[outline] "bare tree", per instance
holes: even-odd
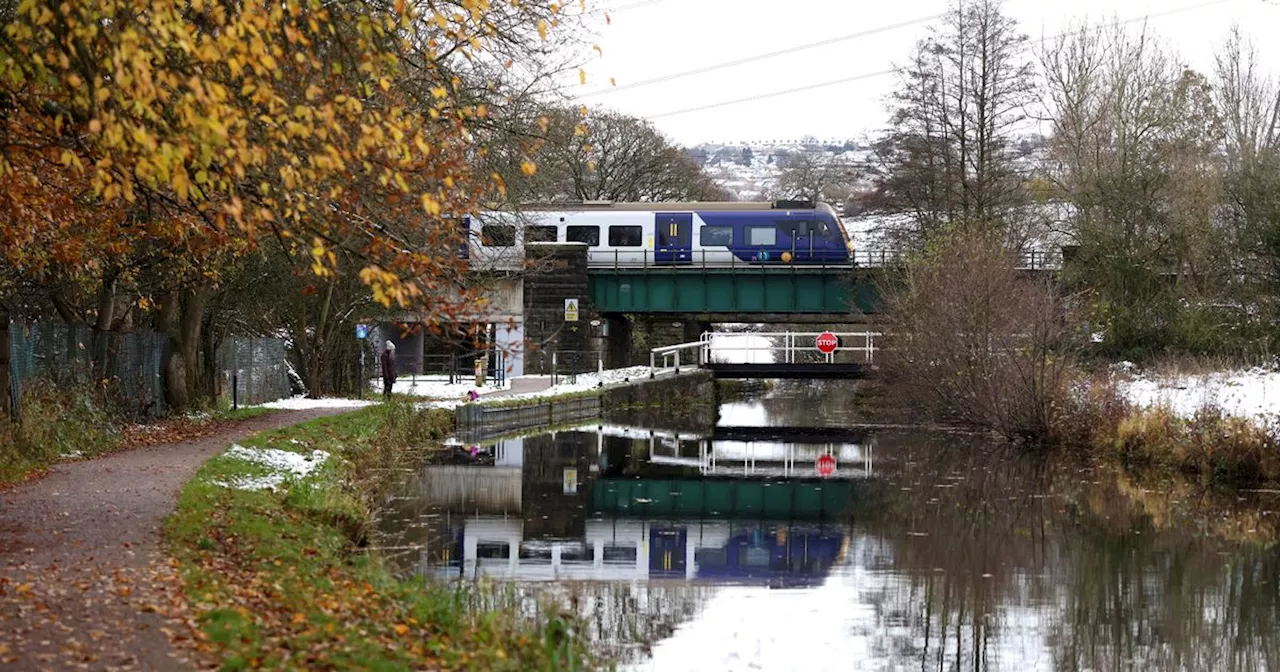
[[[1069,231],[1080,246],[1073,279],[1093,292],[1094,318],[1105,329],[1107,345],[1117,354],[1140,358],[1179,343],[1191,349],[1205,349],[1217,336],[1205,310],[1229,294],[1231,255],[1227,238],[1216,219],[1223,173],[1216,151],[1222,133],[1208,81],[1198,73],[1183,69],[1176,58],[1144,30],[1132,32],[1117,24],[1107,27],[1083,27],[1047,46],[1041,56],[1047,82],[1045,90],[1053,130],[1048,175],[1057,193],[1073,207]]]
[[[1214,80],[1214,98],[1221,120],[1223,133],[1222,154],[1225,172],[1222,217],[1234,234],[1241,253],[1234,258],[1233,271],[1244,280],[1241,293],[1263,310],[1253,312],[1265,323],[1274,323],[1275,316],[1280,313],[1280,162],[1280,80],[1262,73],[1257,53],[1251,43],[1235,27],[1217,54]]]
[[[508,182],[521,200],[700,201],[728,199],[727,193],[715,184],[681,148],[674,145],[645,120],[598,108],[584,117],[578,109],[563,107],[545,110],[536,127],[541,141],[537,170],[533,175],[509,177]]]
[[[919,243],[945,224],[998,229],[1012,246],[1024,244],[1026,236],[1016,222],[1028,198],[1013,139],[1026,122],[1025,105],[1034,98],[1035,84],[1033,64],[1023,51],[1027,38],[1020,33],[1014,20],[1002,13],[1000,0],[978,0],[954,3],[942,26],[916,46],[907,65],[899,69],[900,84],[893,98],[890,133],[876,146],[879,199],[885,207],[913,214],[916,225],[904,242]]]
[[[777,197],[842,204],[852,196],[858,185],[861,169],[853,162],[840,155],[805,151],[791,156],[781,170],[775,189]]]

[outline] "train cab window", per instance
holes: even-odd
[[[777,229],[783,232],[792,238],[809,236],[812,229],[812,222],[807,220],[802,221],[788,220],[781,220],[777,222]]]
[[[609,226],[608,240],[608,244],[613,247],[640,247],[643,243],[642,226],[620,225]]]
[[[600,243],[600,231],[599,226],[591,225],[570,225],[566,227],[566,242],[586,243],[590,246],[598,246]]]
[[[514,226],[510,225],[483,225],[482,230],[481,237],[483,245],[489,247],[511,247],[515,245],[516,230]]]
[[[731,246],[733,243],[733,228],[730,226],[718,226],[704,225],[700,230],[700,244],[703,246]]]
[[[747,244],[751,246],[773,246],[777,244],[777,229],[773,226],[745,226],[747,237]]]
[[[525,232],[525,242],[556,242],[558,237],[558,232],[556,226],[536,225],[526,227]]]

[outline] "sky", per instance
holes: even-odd
[[[685,145],[707,142],[788,141],[810,135],[822,139],[852,139],[884,127],[887,100],[896,79],[884,73],[906,60],[912,47],[947,8],[946,0],[610,0],[610,25],[600,27],[597,41],[603,53],[586,62],[587,84],[583,86],[575,73],[567,90],[587,106],[601,105],[650,120],[673,141]],[[1212,70],[1214,52],[1235,22],[1252,38],[1268,70],[1280,77],[1280,41],[1270,37],[1280,33],[1280,0],[1077,0],[1059,3],[1042,0],[1006,0],[1004,9],[1033,41],[1060,33],[1080,19],[1134,19],[1133,28],[1141,28],[1141,20],[1191,67],[1207,72]],[[714,71],[642,85],[644,81],[777,51],[785,54]],[[841,80],[854,80],[756,100],[695,111],[686,110]],[[869,34],[798,51],[794,48],[864,32]]]

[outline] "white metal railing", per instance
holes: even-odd
[[[682,353],[693,352],[693,358],[689,359],[686,353],[684,363],[702,366],[708,362],[707,356],[709,343],[701,340],[669,346],[665,346],[651,349],[650,360],[650,377],[652,378],[657,370],[671,368],[673,360],[675,372],[679,372],[682,362]],[[661,366],[657,365],[660,358]]]
[[[829,354],[820,353],[816,346],[816,338],[825,332],[789,332],[776,333],[758,332],[703,332],[700,341],[708,343],[705,362],[715,361],[716,352],[745,353],[769,352],[774,363],[797,363],[800,354],[821,354],[826,364],[834,362],[837,354],[850,352],[863,354],[867,363],[873,363],[876,350],[875,339],[882,336],[883,332],[830,332],[840,340],[837,350]]]
[[[750,332],[704,332],[698,341],[659,347],[651,349],[650,358],[651,377],[659,370],[674,369],[677,373],[683,365],[702,366],[732,356],[745,356],[746,363],[798,363],[803,357],[811,362],[816,355],[824,363],[834,363],[837,355],[844,353],[861,354],[865,363],[873,363],[877,347],[875,341],[883,333],[870,331],[850,332],[830,332],[841,341],[835,352],[824,354],[817,350],[816,340],[823,332],[782,332],[772,333]]]

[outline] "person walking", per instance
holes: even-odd
[[[391,400],[392,390],[396,376],[395,344],[389,340],[386,343],[386,347],[381,355],[381,368],[384,387],[384,396],[387,401]]]

